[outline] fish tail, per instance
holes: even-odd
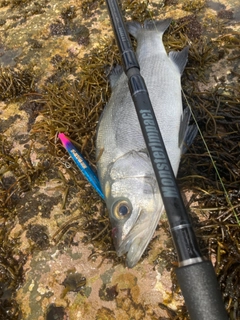
[[[172,20],[173,19],[167,18],[169,19],[161,20],[162,21],[146,20],[143,25],[143,26],[138,22],[132,21],[134,22],[127,22],[127,25],[128,31],[133,37],[137,38],[139,31],[143,30],[141,29],[149,30],[153,31],[154,30],[162,34],[165,32],[165,31],[169,26]]]

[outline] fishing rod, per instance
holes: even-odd
[[[174,244],[178,257],[179,266],[176,270],[177,277],[191,320],[227,320],[228,318],[224,305],[214,269],[211,262],[204,260],[200,251],[195,234],[181,196],[174,173],[171,166],[151,103],[146,85],[143,78],[140,73],[140,68],[127,31],[118,5],[116,0],[106,0],[110,18],[122,60],[124,71],[128,79],[128,83],[146,145],[156,177],[167,215]],[[152,144],[147,128],[149,122],[144,119],[152,120],[152,129],[157,134],[160,145],[160,151],[156,153]],[[165,166],[168,179],[161,177],[160,169],[161,163],[168,164]]]

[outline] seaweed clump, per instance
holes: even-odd
[[[90,188],[84,188],[87,183],[75,167],[67,157],[61,145],[55,142],[55,137],[58,132],[63,132],[67,133],[76,146],[92,166],[95,167],[95,137],[97,124],[100,114],[110,95],[110,90],[107,77],[109,72],[113,65],[119,63],[116,46],[112,41],[102,42],[100,46],[92,50],[91,53],[81,59],[81,71],[77,73],[75,65],[79,63],[76,57],[72,60],[71,58],[65,59],[58,55],[53,57],[51,61],[55,70],[55,74],[48,79],[43,87],[44,93],[41,98],[46,102],[41,112],[43,116],[42,119],[33,125],[32,134],[35,136],[42,132],[53,147],[52,153],[56,159],[56,165],[59,169],[59,171],[66,170],[69,175],[69,179],[62,177],[67,190],[71,190],[71,198],[77,191],[79,200],[76,207],[81,208],[82,215],[71,218],[59,228],[53,237],[54,242],[59,245],[60,250],[66,246],[73,245],[73,240],[80,227],[85,233],[85,237],[81,240],[85,243],[94,243],[94,248],[92,254],[89,258],[94,259],[99,256],[116,260],[116,255],[113,245],[111,235],[111,230],[107,213],[102,203],[95,192]],[[67,191],[63,207],[67,216],[69,210],[74,211],[74,207],[69,208],[69,194]],[[72,65],[69,70],[67,65]],[[62,66],[66,66],[65,70]],[[63,79],[71,79],[66,81]]]
[[[189,61],[186,67],[186,72],[191,79],[196,81],[206,81],[207,76],[206,73],[211,65],[218,60],[218,52],[219,50],[217,44],[210,40],[209,40],[202,36],[202,28],[200,24],[195,15],[190,15],[172,22],[170,26],[163,36],[163,40],[167,51],[176,51],[181,50],[184,46],[189,46]],[[192,84],[195,82],[193,80]]]
[[[195,41],[201,37],[202,33],[202,28],[200,23],[195,15],[189,15],[177,20],[177,23],[180,28],[181,32],[186,36],[192,41]]]
[[[190,106],[197,121],[201,134],[196,137],[187,154],[183,156],[179,172],[179,184],[183,190],[192,190],[193,194],[189,202],[194,225],[202,252],[207,257],[213,261],[230,319],[239,319],[240,294],[239,271],[238,263],[240,255],[239,247],[240,229],[239,184],[240,179],[239,144],[240,137],[239,133],[240,113],[239,109],[240,97],[240,76],[236,69],[238,56],[236,51],[228,50],[238,47],[240,43],[240,35],[236,32],[232,34],[226,31],[225,35],[220,35],[215,41],[202,37],[200,28],[195,34],[188,33],[192,31],[189,27],[194,20],[194,16],[189,16],[172,23],[169,29],[164,35],[164,43],[168,50],[180,50],[191,41],[189,60],[182,79],[184,95],[184,104]],[[166,261],[166,267],[170,269],[175,267],[176,256],[172,252],[171,244],[168,249],[161,253],[155,262],[157,268],[161,261]],[[212,69],[217,63],[224,66],[228,64],[229,73],[217,78]],[[171,319],[178,319],[179,315],[187,319],[187,315],[180,308]],[[173,292],[178,292],[179,288],[173,274]],[[208,150],[210,150],[212,160],[210,159]]]
[[[27,69],[21,70],[5,67],[0,67],[0,99],[5,100],[16,98],[23,94],[28,92],[33,88],[34,84],[34,78],[33,74],[30,69]]]
[[[182,9],[186,11],[195,12],[200,10],[205,7],[206,3],[206,0],[184,0],[183,4]]]
[[[100,4],[101,5],[104,1],[102,0],[98,1],[94,0],[83,0],[81,4],[81,9],[83,14],[85,18],[89,18],[90,17],[97,12],[96,11],[96,10]]]
[[[122,3],[122,9],[126,17],[130,16],[132,20],[137,20],[140,22],[142,22],[146,20],[146,19],[150,19],[152,18],[152,14],[150,10],[148,8],[149,1],[147,0],[141,1],[133,0],[124,0]]]
[[[224,49],[224,58],[231,62],[230,73],[224,77],[215,78],[215,84],[204,90],[200,90],[198,85],[190,80],[189,76],[184,85],[186,95],[189,103],[194,110],[202,136],[198,135],[187,156],[183,158],[183,162],[180,168],[181,185],[194,191],[192,201],[198,203],[191,209],[197,213],[199,220],[195,225],[203,252],[214,262],[216,271],[230,318],[235,320],[240,317],[239,310],[240,300],[239,281],[240,277],[238,263],[240,255],[239,245],[240,233],[239,183],[240,179],[239,144],[240,134],[239,126],[240,116],[239,106],[240,100],[240,75],[235,72],[235,62],[229,56],[228,47],[233,45],[228,43],[229,40],[227,36],[223,41],[218,41],[214,44],[215,48]],[[207,84],[207,77],[205,72],[205,81],[202,73],[198,79]],[[234,43],[239,42],[239,35],[235,34]],[[208,59],[206,65],[211,66]],[[210,160],[209,151],[211,155]]]
[[[224,83],[223,86],[215,88],[213,91],[201,93],[199,92],[191,97],[192,104],[196,103],[195,108],[198,112],[199,125],[204,135],[205,141],[210,151],[215,167],[210,159],[202,140],[199,136],[192,147],[191,152],[183,161],[183,165],[180,170],[180,174],[183,185],[187,182],[189,188],[195,191],[194,199],[199,205],[192,208],[204,219],[197,223],[198,236],[202,239],[201,242],[203,250],[206,256],[210,256],[215,262],[215,268],[223,294],[231,319],[239,319],[239,313],[240,296],[239,287],[239,271],[238,263],[240,255],[239,245],[240,229],[239,183],[240,179],[239,144],[239,128],[240,112],[237,106],[240,97],[239,92],[229,88],[224,88]],[[216,168],[224,186],[223,188],[216,173]],[[191,170],[191,162],[195,164]]]
[[[38,132],[42,129],[51,141],[57,132],[67,132],[71,137],[75,143],[81,145],[81,151],[91,163],[94,162],[95,143],[94,141],[98,119],[100,114],[110,95],[110,90],[107,77],[109,66],[118,63],[119,59],[116,54],[116,46],[112,43],[102,43],[100,47],[93,49],[91,53],[81,59],[81,71],[76,74],[76,66],[79,62],[76,58],[72,59],[71,58],[65,59],[58,55],[53,57],[51,61],[56,71],[54,75],[47,80],[43,88],[45,92],[41,98],[46,102],[42,113],[45,117],[35,125],[32,132]],[[66,82],[63,78],[70,78]]]
[[[21,319],[21,311],[18,306],[15,300],[16,291],[18,287],[22,284],[23,280],[23,266],[26,262],[26,258],[17,248],[17,241],[12,241],[8,239],[9,233],[9,229],[13,227],[12,223],[5,221],[1,218],[2,221],[1,224],[0,238],[1,242],[0,265],[0,320],[15,320]]]
[[[23,266],[26,260],[26,256],[18,249],[19,245],[19,238],[11,239],[10,233],[15,223],[14,218],[16,214],[14,207],[10,203],[6,206],[8,199],[6,189],[11,188],[15,181],[14,177],[9,175],[4,177],[3,173],[6,169],[6,165],[3,161],[3,157],[7,160],[5,154],[0,154],[1,158],[0,163],[1,172],[0,173],[0,237],[1,244],[0,257],[0,319],[13,320],[21,319],[21,312],[14,298],[15,298],[16,291],[23,280]],[[6,149],[6,141],[4,148],[3,145],[4,140],[0,137],[0,150]]]
[[[30,156],[33,146],[31,145],[26,145],[26,149],[20,153],[19,151],[12,151],[13,146],[3,134],[0,134],[0,227],[0,239],[1,243],[0,258],[0,320],[17,320],[22,319],[21,311],[18,306],[15,299],[17,289],[21,286],[24,280],[24,272],[23,267],[29,254],[36,248],[45,248],[48,244],[43,227],[37,228],[37,225],[29,227],[28,236],[36,245],[31,247],[23,252],[21,249],[21,242],[20,237],[23,231],[13,230],[16,226],[17,221],[20,221],[20,204],[23,199],[29,192],[37,182],[44,181],[44,175],[48,168],[48,163],[45,162],[45,154],[37,166],[33,166]],[[33,207],[28,209],[32,211]],[[24,213],[26,217],[26,209]]]

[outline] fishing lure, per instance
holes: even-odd
[[[92,186],[95,189],[102,199],[104,199],[104,195],[101,189],[101,187],[98,179],[96,175],[91,168],[87,162],[73,144],[63,133],[59,133],[58,137],[61,141],[64,147],[68,152],[71,157],[77,166],[84,176]]]

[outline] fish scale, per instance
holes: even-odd
[[[96,145],[97,149],[97,165],[98,175],[105,198],[113,231],[113,239],[118,256],[127,253],[127,266],[132,267],[138,262],[152,237],[164,208],[162,200],[154,173],[149,159],[134,105],[130,94],[126,75],[122,73],[112,87],[112,95],[102,114],[98,128]],[[179,134],[181,123],[181,118],[184,117],[181,93],[181,74],[187,61],[187,47],[178,53],[173,52],[167,55],[162,40],[162,34],[169,25],[170,19],[158,22],[145,22],[143,29],[139,23],[128,23],[129,31],[137,40],[137,56],[141,73],[146,83],[157,121],[175,174],[177,173],[181,154],[181,145],[179,145]],[[182,121],[187,126],[180,131],[184,134],[188,129],[188,121]]]

